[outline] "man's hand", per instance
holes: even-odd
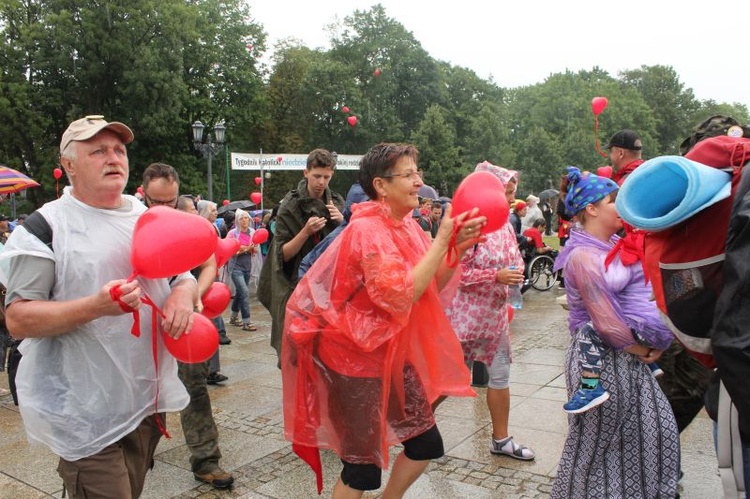
[[[170,294],[165,301],[162,311],[164,315],[162,322],[162,330],[171,337],[175,339],[179,338],[183,333],[190,330],[193,324],[193,315],[195,291],[195,281],[183,280],[175,286]]]
[[[340,223],[342,222],[344,218],[342,213],[339,210],[334,204],[332,200],[327,204],[331,220]]]
[[[135,280],[128,282],[124,279],[107,282],[99,291],[97,295],[97,300],[100,304],[99,309],[101,316],[115,316],[125,314],[137,309],[141,306],[141,290],[139,282]],[[123,310],[122,305],[130,308],[130,311]],[[111,291],[119,287],[119,291]],[[116,296],[120,297],[116,300],[112,298]]]
[[[307,221],[303,229],[303,230],[308,237],[313,235],[325,227],[327,220],[323,217],[310,217]]]

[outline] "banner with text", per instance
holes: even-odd
[[[270,171],[293,170],[301,171],[305,169],[307,164],[307,154],[259,154],[239,153],[231,152],[231,164],[233,170],[257,170]],[[363,155],[346,155],[338,154],[336,168],[340,170],[358,170],[360,160]]]

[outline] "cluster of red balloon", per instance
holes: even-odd
[[[357,124],[358,120],[357,116],[353,115],[347,117],[347,121],[348,123],[351,127],[355,127]],[[350,108],[346,105],[341,108],[342,113],[349,114],[350,112]]]
[[[134,232],[130,257],[133,273],[130,279],[140,276],[149,279],[168,278],[195,268],[215,254],[218,261],[225,256],[227,246],[234,247],[234,251],[228,256],[237,252],[239,241],[229,239],[220,241],[212,224],[204,218],[162,206],[156,206],[146,211],[137,221]],[[163,338],[165,346],[174,357],[183,362],[192,363],[204,362],[210,358],[218,347],[218,333],[215,326],[206,315],[195,314],[192,329],[175,340],[164,333]],[[224,311],[229,301],[227,291],[222,289],[223,283],[216,283],[206,292],[208,305],[204,301],[204,306],[212,313]],[[235,241],[226,244],[222,241]]]

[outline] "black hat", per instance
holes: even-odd
[[[609,143],[604,147],[607,149],[614,147],[618,147],[630,150],[642,150],[642,143],[640,138],[637,133],[632,130],[624,129],[616,133],[610,138]]]
[[[9,217],[3,214],[0,214],[0,221],[8,221],[10,220]]]

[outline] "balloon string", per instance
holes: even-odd
[[[59,179],[56,179],[56,195],[59,200]]]
[[[598,119],[598,115],[595,115],[595,144],[597,152],[605,158],[607,158],[607,154],[603,152],[600,148],[600,143],[598,135],[599,124]]]
[[[458,233],[465,224],[462,222],[455,222],[454,218],[454,226],[451,238],[449,243],[448,250],[446,257],[446,263],[449,268],[455,268],[459,262],[459,258],[456,241]]]

